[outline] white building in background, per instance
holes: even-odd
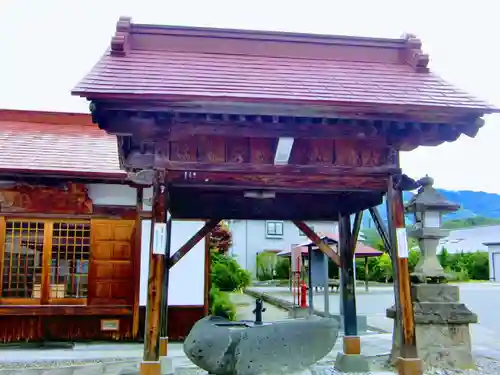
[[[496,240],[498,241],[485,242],[483,245],[487,247],[489,255],[489,277],[490,281],[496,282],[500,282],[500,241]]]
[[[256,274],[256,262],[257,254],[263,251],[277,251],[288,250],[297,245],[309,241],[307,237],[290,221],[268,220],[269,221],[253,220],[228,220],[229,226],[232,233],[232,239],[233,243],[229,253],[235,258],[241,266],[250,272],[254,277]],[[322,222],[306,222],[315,232],[328,233],[337,233],[337,222]]]
[[[489,251],[485,243],[497,241],[500,239],[500,225],[492,225],[490,226],[483,226],[459,229],[451,230],[449,236],[441,240],[438,247],[438,253],[443,249],[441,248],[446,248],[449,253],[471,252],[480,251]]]

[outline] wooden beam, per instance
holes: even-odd
[[[211,278],[211,253],[209,236],[205,236],[205,268],[204,273],[205,271],[204,284],[204,316],[208,316],[210,312],[210,300]]]
[[[152,366],[147,365],[152,362],[159,363],[160,318],[161,314],[162,286],[164,267],[164,255],[153,253],[154,247],[154,243],[155,223],[161,222],[164,217],[164,211],[162,214],[163,200],[163,195],[161,191],[159,173],[156,173],[153,185],[153,195],[152,216],[150,238],[150,259],[148,285],[148,291],[146,313],[146,317],[143,361],[141,365],[141,373]],[[160,366],[154,366],[156,369]]]
[[[402,195],[402,191],[395,188],[395,177],[391,176],[389,180],[387,196],[387,202],[389,226],[389,233],[391,244],[393,265],[395,276],[394,282],[396,291],[396,314],[399,325],[399,333],[401,336],[401,352],[402,364],[406,358],[414,360],[418,358],[416,342],[413,305],[411,297],[411,287],[408,263],[408,244],[406,243],[406,230],[404,220],[404,207]],[[397,241],[404,241],[402,244]]]
[[[357,211],[355,215],[351,237],[352,241],[351,246],[351,251],[354,257],[355,251],[357,244],[360,230],[362,222],[363,212],[364,211]]]
[[[357,323],[355,288],[356,283],[354,277],[354,271],[353,248],[352,244],[355,242],[352,236],[350,217],[349,215],[341,214],[339,217],[339,245],[338,243],[341,264],[340,268],[341,276],[341,289],[343,313],[344,325],[344,354],[360,355],[360,348]]]
[[[168,266],[168,262],[165,262],[164,276],[162,286],[163,286],[162,295],[162,300],[160,332],[160,356],[167,356],[168,350],[168,319],[169,315],[168,310],[169,287],[170,277],[170,267]],[[167,260],[170,256],[172,233],[172,218],[170,217],[167,221],[165,251],[166,258]],[[169,193],[167,190],[165,196],[166,201],[165,204],[165,208],[168,209],[169,205]]]
[[[343,191],[386,191],[387,181],[388,176],[381,175],[377,176],[363,175],[351,176],[347,174],[340,173],[337,175],[312,175],[288,174],[281,174],[277,172],[275,174],[251,173],[201,172],[192,173],[187,169],[182,171],[169,171],[168,176],[169,182],[176,186],[222,187],[237,187],[243,189],[286,189],[297,192],[312,191],[322,192]]]
[[[51,264],[52,252],[53,228],[53,222],[46,222],[44,225],[44,233],[42,261],[41,289],[40,294],[40,302],[43,306],[49,304],[51,288],[50,281]]]
[[[142,249],[142,222],[141,215],[143,208],[143,187],[136,187],[136,211],[134,241],[134,255],[133,259],[134,273],[134,292],[133,307],[132,338],[137,339],[139,331],[140,290],[141,257]]]
[[[341,263],[339,255],[328,245],[322,241],[320,237],[303,221],[293,221],[294,225],[306,235],[314,244],[336,264],[340,266]]]
[[[90,306],[66,305],[0,305],[0,316],[31,316],[35,317],[42,316],[59,316],[64,319],[63,316],[125,316],[130,317],[133,313],[130,306],[121,306],[105,305],[106,306],[95,305]]]
[[[3,279],[4,270],[5,248],[4,243],[5,245],[6,233],[6,220],[5,216],[0,216],[0,298],[3,294],[3,283],[4,277]]]
[[[365,281],[365,291],[368,292],[369,288],[369,272],[368,261],[368,257],[364,257],[364,263]]]
[[[377,207],[372,207],[368,209],[376,227],[377,231],[381,237],[384,244],[385,249],[390,253],[388,254],[392,254],[391,245],[391,244],[387,230],[384,224]]]
[[[297,123],[293,124],[285,123],[261,123],[249,121],[240,122],[220,121],[211,122],[195,120],[195,122],[191,121],[180,121],[176,120],[170,127],[168,135],[170,140],[179,140],[198,135],[216,135],[228,137],[248,137],[271,138],[287,137],[298,138],[323,139],[344,139],[342,138],[359,139],[383,140],[383,134],[378,134],[377,129],[370,124],[362,125],[361,121],[352,120],[349,124],[345,121],[341,124],[326,124],[326,118],[321,124],[321,119],[315,119],[317,123]]]
[[[254,173],[265,175],[285,174],[296,175],[343,176],[347,175],[352,176],[388,176],[394,173],[400,173],[401,169],[390,165],[361,167],[355,166],[321,165],[288,165],[266,164],[240,163],[211,163],[195,162],[173,161],[163,159],[154,166],[164,168],[170,171],[208,172],[227,173],[241,173],[247,175]]]
[[[216,226],[222,219],[211,219],[206,222],[204,226],[185,243],[180,249],[176,251],[176,253],[169,258],[168,267],[171,268],[181,260],[194,246],[213,230]]]

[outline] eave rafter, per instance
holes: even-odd
[[[423,121],[413,121],[409,118],[399,119],[381,115],[368,115],[364,118],[358,114],[346,117],[276,116],[221,113],[200,113],[184,112],[108,110],[103,106],[93,103],[91,110],[94,122],[98,123],[101,128],[111,134],[125,137],[129,136],[147,143],[151,141],[156,142],[159,138],[173,141],[197,135],[235,137],[287,137],[319,139],[352,139],[383,140],[395,148],[404,151],[409,151],[419,146],[435,146],[445,142],[453,142],[462,134],[474,137],[484,122],[477,114],[451,118],[435,115],[439,122]]]

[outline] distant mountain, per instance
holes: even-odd
[[[460,205],[461,209],[455,213],[445,215],[444,220],[466,219],[478,216],[489,218],[500,219],[500,195],[491,193],[470,191],[466,190],[452,191],[448,190],[438,189],[447,199]],[[363,215],[363,227],[373,227],[373,223],[368,212]],[[379,211],[384,221],[387,221],[387,215],[385,202],[379,207]],[[404,192],[403,197],[404,201],[406,202],[411,199],[413,193],[409,192]]]

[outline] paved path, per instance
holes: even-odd
[[[497,315],[500,310],[500,284],[484,283],[459,283],[461,301],[479,317],[479,323],[471,326],[472,341],[475,351],[487,356],[500,359],[500,320]],[[362,288],[356,288],[357,313],[367,315],[368,325],[387,332],[393,332],[393,321],[385,317],[385,310],[394,304],[393,287],[380,286],[382,287],[371,287],[368,293]],[[254,287],[250,289],[268,293],[291,302],[293,298],[287,287]],[[340,293],[330,293],[329,297],[330,313],[339,313]],[[323,292],[317,292],[313,298],[313,304],[315,309],[324,311],[324,297]]]
[[[124,372],[131,374],[137,373],[143,349],[143,344],[106,343],[108,344],[78,344],[72,349],[33,350],[25,349],[0,350],[0,375],[12,375],[7,362],[24,362],[22,366],[16,367],[16,374],[24,374],[20,367],[31,367],[40,361],[55,363],[59,361],[78,362],[95,360],[105,362],[120,360],[126,360],[122,363],[95,365],[91,368],[76,370],[29,370],[25,375],[118,375]],[[462,300],[479,315],[481,323],[473,326],[474,352],[484,360],[485,357],[500,359],[500,343],[496,337],[500,337],[500,322],[495,319],[497,309],[500,308],[500,300],[495,293],[500,293],[500,287],[488,284],[466,284],[460,286]],[[385,318],[385,309],[393,303],[392,288],[382,287],[372,287],[368,294],[361,288],[357,295],[359,313],[368,314],[369,324],[392,332],[392,321]],[[373,369],[370,375],[386,375],[395,373],[383,369],[382,365],[391,347],[391,333],[366,335],[361,338],[363,354],[373,357]],[[176,369],[176,375],[193,375],[204,374],[185,357],[181,344],[169,343],[169,355]],[[255,299],[243,294],[234,294],[231,299],[238,305],[237,319],[254,319],[253,311]],[[332,369],[336,354],[342,351],[342,340],[338,340],[332,352],[319,362],[320,368],[303,373],[308,375],[317,374],[332,375],[337,374]],[[269,321],[287,319],[287,312],[266,303],[265,319]],[[287,288],[271,287],[262,287],[256,289],[291,299],[291,295],[287,292]],[[339,294],[331,294],[330,299],[331,312],[339,312]],[[469,374],[498,374],[499,362],[493,362],[493,373],[482,368],[475,372],[465,372]],[[323,295],[319,292],[313,299],[316,309],[323,309]],[[429,374],[455,374],[459,372],[429,372]]]

